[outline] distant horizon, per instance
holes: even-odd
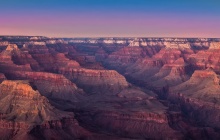
[[[194,38],[216,38],[220,37],[220,7],[219,9],[220,1],[218,0],[186,0],[182,1],[170,0],[155,0],[153,1],[139,0],[64,0],[8,0],[1,2],[0,9],[1,22],[0,23],[0,34],[11,35],[17,35],[21,34],[26,36],[30,35],[37,36],[44,35],[44,36],[60,38],[61,37],[69,38],[96,37],[143,37],[172,37],[185,38],[189,37]]]
[[[115,36],[111,36],[107,37],[103,36],[91,37],[84,36],[80,37],[64,37],[66,36],[62,37],[64,36],[59,37],[55,37],[43,35],[0,35],[0,37],[40,37],[55,38],[200,38],[215,39],[220,39],[220,37],[177,37],[163,36],[165,37],[161,36],[163,37],[159,36],[155,37],[153,36],[139,36],[141,37],[137,36],[126,36],[128,37],[122,36],[118,36],[120,37]]]

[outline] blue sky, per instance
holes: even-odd
[[[177,37],[220,37],[220,1],[216,0],[138,0],[8,0],[6,1],[2,1],[0,7],[0,34],[5,35],[39,35],[63,37],[100,37],[104,36],[125,37],[135,36],[140,37],[170,37],[168,36]]]

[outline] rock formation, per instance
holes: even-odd
[[[214,38],[210,39],[206,38],[50,38],[37,36],[4,36],[0,40],[0,138],[5,139],[68,139],[105,139],[109,140],[116,139],[220,139],[220,125],[219,121],[220,115],[219,111],[220,87],[219,81],[220,67],[219,55],[220,55],[219,45],[220,39]]]
[[[43,96],[45,96],[49,98],[59,99],[66,100],[75,101],[78,95],[79,97],[83,92],[83,91],[77,87],[77,86],[62,75],[50,73],[42,72],[27,72],[15,71],[11,73],[8,73],[8,78],[11,79],[17,79],[28,80],[32,82],[37,88]]]
[[[16,81],[4,80],[0,85],[1,91],[1,95],[0,99],[1,99],[0,105],[1,107],[0,111],[2,114],[1,118],[7,120],[11,120],[20,122],[24,122],[32,124],[39,124],[43,122],[44,121],[54,120],[58,120],[64,117],[71,117],[71,114],[70,114],[57,110],[49,104],[49,102],[45,97],[41,96],[39,92],[38,91],[33,89],[30,84],[26,81]]]
[[[81,88],[85,90],[86,92],[91,93],[116,93],[125,88],[128,87],[128,84],[125,78],[117,72],[113,70],[94,70],[81,68],[79,69],[68,69],[64,68],[62,69],[58,72],[64,75],[79,86]]]
[[[184,109],[191,118],[196,119],[196,121],[204,126],[211,126],[216,128],[220,128],[220,125],[217,120],[220,116],[219,112],[220,106],[219,107],[220,99],[220,90],[219,79],[216,73],[211,70],[196,70],[193,74],[191,78],[187,81],[177,86],[170,89],[170,93],[169,96],[175,103],[175,101],[179,101]]]

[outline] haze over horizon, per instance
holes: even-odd
[[[148,1],[144,0],[67,0],[34,0],[30,1],[26,0],[9,0],[1,2],[0,8],[0,16],[2,17],[0,20],[0,35],[26,35],[56,37],[201,37],[220,38],[220,11],[219,7],[220,1],[216,0],[169,0],[165,1],[161,0]]]

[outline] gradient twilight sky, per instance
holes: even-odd
[[[220,0],[0,0],[0,35],[38,35],[54,37],[220,37]]]

